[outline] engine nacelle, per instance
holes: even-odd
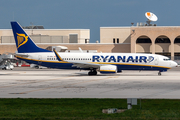
[[[111,73],[117,73],[117,66],[113,65],[102,65],[104,66],[100,66],[100,71],[99,69],[100,73],[104,74]]]

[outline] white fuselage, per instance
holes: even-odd
[[[38,52],[36,53],[27,53],[24,55],[28,55],[28,58],[26,58],[27,62],[31,63],[32,62],[33,64],[33,61],[38,62],[35,64],[41,64],[44,66],[49,66],[48,64],[52,63],[56,63],[57,68],[61,68],[61,66],[57,66],[57,63],[62,64],[63,64],[63,68],[65,69],[66,65],[64,64],[72,64],[77,62],[80,63],[89,63],[105,65],[115,65],[117,66],[119,70],[157,70],[162,71],[166,69],[166,70],[171,68],[177,66],[177,63],[171,60],[167,57],[161,55],[151,54],[147,54],[127,53],[63,53],[59,52],[58,54],[59,54],[63,61],[58,61],[54,52],[46,52],[48,53],[43,52],[39,53]],[[70,66],[67,66],[67,69],[70,69]]]

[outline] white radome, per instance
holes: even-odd
[[[158,19],[156,15],[150,12],[146,12],[145,15],[148,20],[153,21],[157,21]]]

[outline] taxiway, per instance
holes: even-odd
[[[162,76],[158,76],[156,71],[124,71],[121,73],[111,75],[107,75],[99,74],[96,76],[88,76],[87,73],[89,71],[68,70],[50,69],[44,69],[22,68],[16,68],[13,70],[0,70],[0,98],[159,98],[176,99],[180,99],[180,68],[176,68],[171,70],[167,72],[163,72]]]

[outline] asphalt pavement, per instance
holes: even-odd
[[[98,74],[97,76],[87,76],[88,71],[71,70],[51,69],[37,69],[24,67],[17,67],[13,70],[0,70],[0,98],[155,98],[180,99],[180,68],[174,68],[166,72],[163,72],[161,76],[158,76],[158,71],[123,71],[122,73],[106,75],[102,74]]]

